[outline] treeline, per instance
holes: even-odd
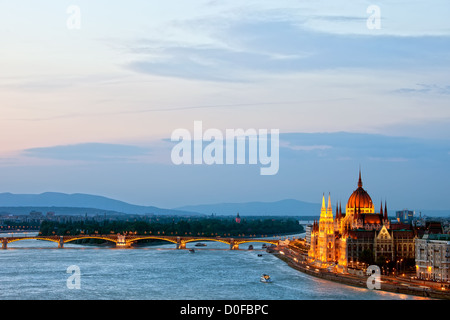
[[[90,234],[114,234],[165,235],[194,236],[232,236],[236,237],[240,236],[245,237],[253,236],[258,237],[297,233],[304,232],[303,228],[296,219],[290,218],[250,218],[242,219],[238,224],[234,219],[228,218],[186,218],[184,219],[163,217],[165,218],[153,218],[146,221],[142,220],[128,221],[119,220],[111,221],[106,220],[102,221],[97,221],[91,220],[67,222],[43,221],[40,227],[40,235],[67,235]]]

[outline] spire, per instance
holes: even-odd
[[[387,209],[387,203],[385,200],[385,204],[384,215],[386,219],[388,218]]]
[[[328,203],[328,208],[326,208],[330,211],[332,211],[331,198],[331,196],[329,192]]]
[[[341,201],[339,204],[339,213],[342,218],[342,212]]]
[[[381,200],[381,203],[380,214],[383,215],[383,204]]]
[[[322,209],[326,209],[325,202],[325,198],[323,193],[322,205]]]
[[[358,187],[361,188],[363,184],[362,185],[361,172],[361,167],[359,170],[359,174]]]

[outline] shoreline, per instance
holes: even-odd
[[[331,272],[311,266],[303,262],[296,261],[289,255],[282,253],[284,249],[276,248],[272,248],[266,251],[272,254],[279,259],[285,262],[290,267],[296,270],[315,277],[342,284],[356,287],[368,289],[367,282],[368,277],[336,273]],[[450,300],[450,292],[442,292],[429,287],[425,288],[424,286],[416,285],[410,282],[401,282],[396,278],[397,284],[391,283],[391,279],[381,276],[381,288],[375,290],[388,292],[392,293],[409,295],[427,298],[445,300]],[[291,249],[287,248],[285,249],[289,250]]]

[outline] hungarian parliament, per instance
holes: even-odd
[[[414,259],[415,255],[414,241],[417,234],[411,225],[399,223],[391,223],[388,217],[387,203],[381,203],[377,213],[372,199],[363,187],[360,170],[357,188],[349,198],[344,211],[341,204],[336,204],[334,215],[331,202],[331,195],[328,195],[328,203],[325,202],[325,196],[323,194],[320,220],[314,222],[310,231],[310,248],[308,252],[308,262],[318,267],[331,269],[330,271],[347,273],[349,268],[354,269],[361,263],[363,255],[371,255],[373,260],[382,259],[393,261],[401,259]]]

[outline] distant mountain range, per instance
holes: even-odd
[[[148,214],[161,215],[209,215],[213,214],[222,215],[235,215],[239,212],[242,215],[300,216],[304,215],[308,216],[315,215],[320,211],[320,205],[296,200],[285,200],[273,202],[226,203],[191,206],[187,206],[170,209],[159,208],[154,206],[143,206],[130,204],[125,202],[101,196],[86,194],[68,194],[53,192],[47,192],[40,194],[22,194],[0,193],[0,214],[4,213],[17,214],[28,214],[33,210],[45,213],[51,211],[57,214],[74,215],[86,214],[90,215],[101,214],[133,214],[144,215]]]
[[[32,210],[41,211],[45,213],[49,211],[53,211],[57,214],[83,214],[88,213],[89,215],[98,214],[134,214],[143,215],[147,214],[162,215],[191,215],[194,213],[185,211],[166,209],[150,206],[145,206],[135,205],[101,196],[85,194],[68,194],[52,192],[48,192],[40,194],[22,194],[0,193],[0,211],[5,212],[10,212],[15,214],[26,211],[22,214],[28,214],[27,210]]]
[[[320,212],[320,203],[312,203],[291,199],[272,202],[221,203],[217,204],[190,205],[169,209],[161,208],[153,206],[144,206],[131,204],[121,201],[101,196],[86,194],[68,194],[53,192],[47,192],[40,194],[22,194],[0,193],[0,215],[7,213],[12,214],[28,214],[34,210],[44,213],[52,211],[59,215],[94,215],[103,214],[110,215],[125,214],[148,215],[209,215],[213,214],[220,215],[230,215],[234,216],[238,213],[242,216],[319,216]],[[450,216],[450,210],[416,210],[417,217],[420,212],[428,216]],[[396,217],[393,209],[389,214],[392,218]]]

